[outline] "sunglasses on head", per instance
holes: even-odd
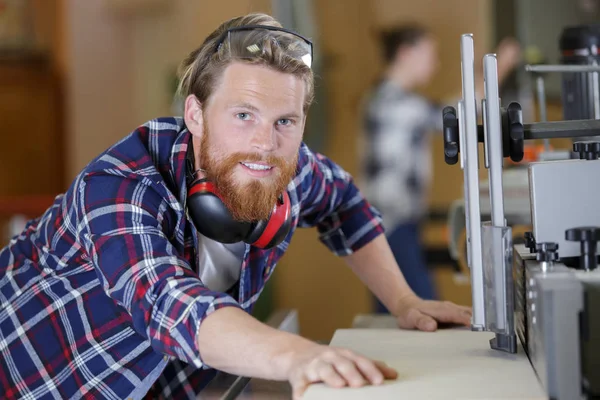
[[[313,45],[311,41],[303,36],[288,29],[270,26],[258,25],[249,25],[245,26],[231,28],[224,32],[219,38],[215,47],[215,52],[220,51],[224,46],[229,55],[235,58],[250,58],[258,56],[264,53],[267,45],[274,45],[281,49],[287,56],[301,61],[310,68],[312,66],[313,54]]]

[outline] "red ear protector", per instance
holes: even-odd
[[[244,222],[235,220],[223,202],[214,184],[206,179],[201,178],[194,181],[188,188],[187,206],[189,215],[198,231],[205,236],[222,243],[233,243],[243,241],[257,247],[265,249],[271,248],[282,242],[289,232],[292,224],[290,200],[287,191],[281,194],[268,219],[255,222]]]
[[[264,249],[272,248],[282,242],[291,230],[292,222],[290,198],[286,190],[280,195],[268,219],[254,222],[247,222],[235,220],[224,203],[214,183],[204,178],[195,178],[189,172],[193,171],[193,154],[190,150],[187,161],[188,173],[188,184],[187,207],[188,213],[198,232],[209,238],[222,243],[234,243],[243,241],[256,247]]]

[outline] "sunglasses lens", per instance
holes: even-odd
[[[292,58],[301,61],[309,67],[312,65],[312,45],[302,38],[293,34],[284,31],[256,28],[251,29],[237,30],[233,30],[228,33],[219,51],[227,51],[232,58],[250,58],[267,55],[275,53],[276,48],[283,52],[284,56]]]

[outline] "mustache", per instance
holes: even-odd
[[[242,162],[259,162],[267,164],[271,166],[283,168],[289,163],[282,157],[277,157],[272,155],[264,156],[257,153],[235,153],[228,156],[226,160],[222,163],[228,165],[233,165]]]

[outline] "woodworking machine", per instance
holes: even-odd
[[[560,73],[563,80],[564,121],[524,123],[520,104],[513,102],[503,107],[499,97],[496,55],[488,54],[483,57],[485,94],[482,103],[481,126],[478,121],[474,79],[474,40],[471,34],[461,35],[462,98],[455,107],[446,107],[443,112],[445,161],[449,164],[459,163],[464,173],[464,201],[468,266],[471,280],[473,313],[471,329],[475,331],[490,331],[496,334],[489,344],[494,350],[512,353],[524,349],[539,380],[550,399],[583,399],[600,398],[600,273],[598,266],[598,242],[600,237],[600,104],[598,87],[600,35],[599,26],[566,28],[561,39],[562,60],[558,65],[528,65],[526,69],[541,76],[546,73]],[[523,235],[523,243],[514,243],[511,222],[505,215],[504,158],[521,163],[526,140],[572,138],[571,156],[562,159],[531,162],[526,165],[529,200],[528,221],[532,229]],[[489,206],[484,214],[490,220],[482,220],[482,211],[479,169],[482,165],[488,170]],[[479,143],[483,146],[483,160],[479,160]]]

